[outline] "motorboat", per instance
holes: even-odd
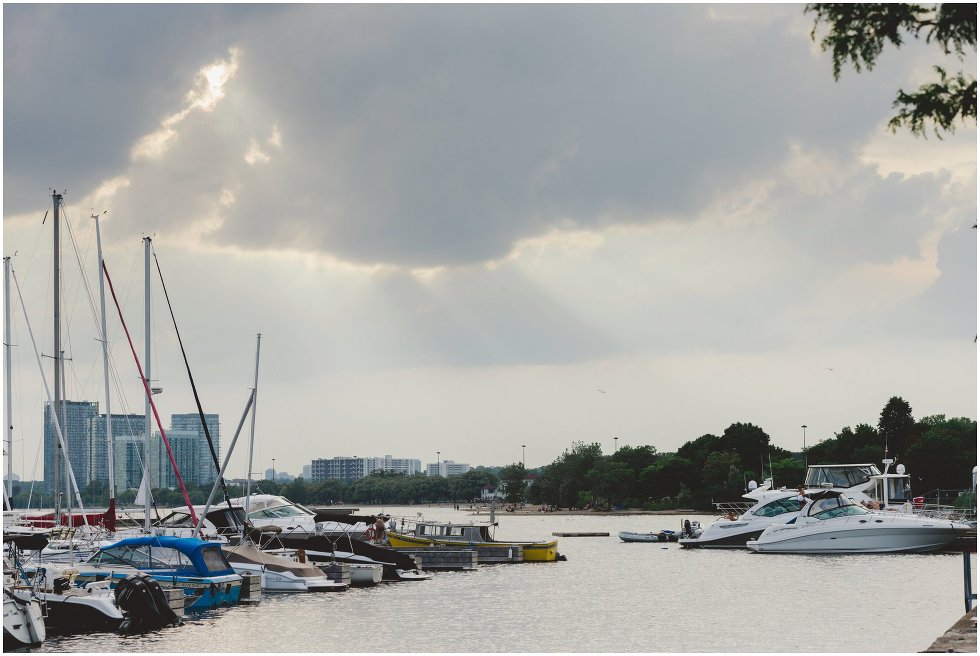
[[[407,528],[401,527],[397,530],[389,527],[386,532],[386,539],[391,546],[397,548],[411,547],[448,546],[482,548],[493,548],[522,547],[523,562],[552,562],[565,559],[557,551],[557,540],[525,541],[499,541],[494,539],[493,532],[496,522],[463,524],[432,521],[418,519]]]
[[[29,592],[25,595],[17,595],[14,590],[15,580],[13,569],[8,567],[5,559],[4,569],[3,623],[4,627],[3,640],[4,650],[33,646],[43,642],[46,637],[46,629],[42,604],[37,595]]]
[[[243,579],[232,567],[222,552],[222,543],[190,537],[156,536],[151,535],[125,539],[102,548],[88,560],[77,565],[78,573],[76,580],[78,585],[107,580],[114,585],[120,580],[137,572],[148,574],[163,585],[181,589],[185,594],[185,609],[196,610],[236,605],[241,597]]]
[[[381,567],[381,581],[388,582],[421,581],[430,579],[432,575],[420,569],[417,558],[409,554],[397,551],[392,548],[370,543],[349,536],[345,539],[337,539],[314,535],[301,540],[288,537],[273,537],[266,547],[270,548],[274,542],[291,552],[301,549],[308,560],[320,566],[335,562],[349,564],[351,568],[351,585],[370,585],[368,577],[373,580],[377,575],[375,569]],[[366,567],[369,571],[360,571]]]
[[[159,583],[148,576],[135,572],[118,581],[113,591],[108,580],[87,582],[82,588],[74,586],[80,570],[57,563],[45,562],[39,565],[20,565],[20,547],[37,548],[37,543],[24,544],[24,538],[4,537],[11,540],[10,556],[12,560],[9,578],[5,569],[5,589],[16,599],[25,603],[37,600],[43,610],[45,629],[53,633],[69,633],[124,630],[134,632],[180,624],[182,620],[172,609]]]
[[[658,542],[662,543],[678,541],[678,534],[673,531],[664,529],[658,532],[648,532],[644,533],[625,531],[618,532],[619,538],[624,542]]]
[[[262,591],[289,592],[319,592],[345,590],[348,586],[328,578],[316,565],[298,561],[282,553],[273,553],[260,550],[248,542],[236,545],[226,545],[221,548],[225,556],[237,573],[248,572],[262,577]]]
[[[318,521],[319,514],[282,496],[257,494],[251,496],[231,499],[230,503],[234,506],[246,508],[248,521],[258,529],[273,527],[280,529],[282,535],[302,539],[311,535],[323,535],[333,537],[341,537],[353,531],[357,535],[367,530],[368,524],[363,522]]]
[[[800,515],[801,507],[798,490],[782,487],[774,490],[772,479],[766,479],[761,486],[750,480],[748,492],[742,496],[745,502],[715,504],[725,515],[708,525],[698,537],[683,537],[678,541],[684,548],[744,548],[747,541],[756,538],[771,525],[788,523]],[[859,502],[863,501],[870,504],[875,499],[867,493],[876,490],[877,481],[883,476],[875,465],[869,464],[846,464],[842,465],[810,465],[807,472],[804,494],[830,489],[844,493]],[[908,478],[903,468],[901,474],[888,475],[895,483],[890,484],[895,491],[898,480]]]
[[[969,532],[971,528],[966,524],[887,510],[881,511],[870,510],[840,491],[826,490],[809,495],[809,500],[794,522],[769,526],[754,540],[745,543],[752,552],[767,553],[801,553],[805,554],[930,552],[940,550]]]

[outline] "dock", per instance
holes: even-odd
[[[460,570],[467,571],[476,570],[479,564],[477,551],[472,548],[460,548],[432,546],[428,547],[396,547],[395,551],[412,555],[424,570]]]
[[[553,532],[551,536],[562,537],[609,537],[611,533],[607,532]]]
[[[977,611],[975,607],[959,620],[927,649],[921,653],[977,653]]]

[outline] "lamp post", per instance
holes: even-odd
[[[526,445],[522,443],[522,468],[523,466],[526,470],[526,460],[525,453]]]
[[[442,476],[441,475],[441,452],[437,450],[437,468],[436,475]]]
[[[276,471],[275,466],[276,458],[272,458],[272,481],[275,482],[276,480]]]
[[[618,451],[618,436],[616,437],[614,437],[614,453]]]
[[[808,462],[806,450],[806,441],[805,437],[807,425],[802,425],[801,427],[803,430],[803,449],[805,461],[805,466],[808,466]]]

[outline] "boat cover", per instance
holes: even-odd
[[[251,544],[245,544],[234,546],[224,546],[223,550],[231,563],[247,563],[264,565],[267,570],[279,572],[290,572],[299,577],[321,577],[325,574],[316,566],[306,563],[300,563],[290,559],[261,551]]]
[[[209,567],[208,560],[213,566],[216,559],[205,559],[204,550],[217,550],[220,560],[225,560],[221,553],[222,542],[210,542],[191,537],[157,536],[139,536],[141,537],[128,538],[101,548],[100,552],[121,547],[136,548],[145,546],[175,549],[188,557],[196,570],[187,574],[205,577],[227,575],[236,573],[232,568],[213,568]],[[178,574],[184,573],[178,569]],[[152,569],[146,570],[152,572]]]

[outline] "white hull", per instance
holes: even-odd
[[[46,631],[41,606],[37,599],[23,600],[15,597],[5,587],[3,605],[4,639],[5,646],[13,647],[34,645],[43,642],[46,636]],[[8,645],[8,641],[14,643]]]
[[[383,578],[383,565],[366,564],[362,565],[356,564],[351,564],[351,585],[356,586],[371,586],[380,584]]]
[[[342,590],[346,587],[324,576],[316,577],[301,577],[289,572],[276,572],[267,570],[260,565],[247,565],[240,563],[232,563],[235,572],[239,574],[247,573],[261,577],[261,587],[264,592],[316,592]]]
[[[755,541],[747,542],[746,546],[752,551],[775,553],[892,553],[937,551],[957,539],[957,533],[948,523],[944,526],[925,528],[914,526],[885,526],[874,528],[856,528],[853,524],[834,529],[810,530],[806,527],[787,526],[769,530],[769,534]]]

